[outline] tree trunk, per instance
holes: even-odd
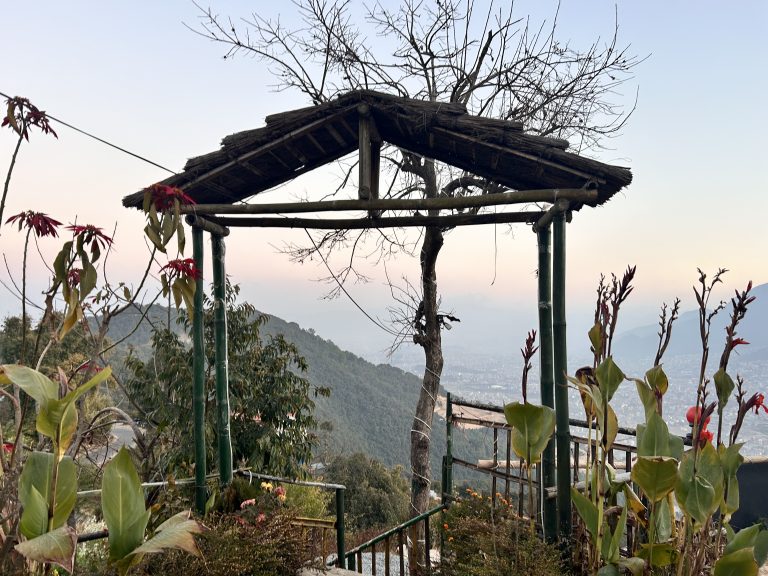
[[[431,481],[430,456],[430,443],[434,409],[439,388],[443,364],[440,321],[438,315],[438,295],[436,273],[436,261],[444,242],[442,230],[437,227],[426,227],[420,255],[422,290],[422,301],[417,315],[414,342],[422,346],[425,356],[425,368],[422,383],[411,432],[411,448],[410,452],[412,479],[411,488],[411,518],[428,510]],[[425,160],[423,176],[428,197],[437,197],[437,183],[433,160]],[[423,544],[415,542],[412,556],[409,564],[412,572],[424,561]],[[419,526],[419,540],[423,541],[423,527]]]

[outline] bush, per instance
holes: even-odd
[[[212,516],[206,523],[210,530],[196,538],[203,557],[199,558],[175,551],[149,557],[144,566],[143,574],[205,574],[211,576],[293,576],[311,560],[301,529],[293,524],[293,515],[282,509],[267,515],[261,514],[257,517],[234,514]]]
[[[522,520],[515,515],[510,504],[502,499],[495,509],[491,508],[490,501],[470,489],[466,500],[458,501],[451,506],[446,514],[443,526],[445,543],[444,554],[440,575],[445,576],[557,576],[567,573],[560,559],[560,553],[554,545],[546,544],[530,532],[528,522]]]

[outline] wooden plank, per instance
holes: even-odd
[[[533,223],[542,216],[544,212],[514,212],[510,213],[482,214],[463,214],[447,216],[430,216],[418,215],[402,217],[347,219],[329,219],[262,217],[211,217],[211,220],[223,226],[236,227],[291,228],[323,229],[330,230],[376,229],[381,228],[435,226],[448,228],[460,226],[507,223]]]
[[[207,214],[278,214],[366,210],[372,209],[381,210],[449,210],[528,203],[554,203],[561,199],[579,202],[588,202],[596,200],[598,196],[597,190],[575,189],[545,189],[516,191],[473,196],[445,197],[426,199],[383,199],[367,201],[353,200],[342,200],[253,204],[200,204],[180,206],[181,213]]]

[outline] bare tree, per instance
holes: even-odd
[[[379,1],[365,9],[361,18],[351,0],[293,0],[293,11],[299,15],[299,24],[289,28],[279,19],[257,14],[235,21],[198,6],[202,13],[200,25],[192,30],[225,46],[225,59],[240,54],[252,55],[267,65],[277,91],[298,90],[317,105],[353,89],[370,89],[427,101],[465,104],[470,113],[503,120],[522,121],[530,133],[572,140],[580,151],[598,148],[602,141],[620,130],[632,112],[617,103],[617,92],[641,61],[618,44],[616,24],[610,37],[580,49],[557,37],[557,9],[551,21],[537,24],[515,15],[510,2],[499,8],[492,3],[480,9],[478,0],[403,0],[398,8]],[[428,226],[419,237],[421,274],[419,301],[406,325],[410,336],[425,352],[425,369],[411,434],[412,515],[427,510],[431,477],[429,458],[433,413],[443,367],[441,332],[447,317],[440,313],[436,264],[447,230]],[[401,149],[388,149],[381,156],[389,161],[390,182],[383,197],[415,197],[430,198],[506,191],[503,187]],[[326,254],[342,245],[353,248],[353,255],[339,277],[354,277],[354,252],[367,233],[351,237],[346,230],[314,238],[311,246],[293,252],[300,260],[319,250]],[[378,231],[370,232],[382,252],[407,250],[408,244],[393,231],[388,237]]]

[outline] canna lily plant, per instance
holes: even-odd
[[[526,339],[525,346],[521,350],[524,361],[524,365],[522,377],[522,390],[523,402],[514,402],[504,406],[504,413],[507,422],[512,429],[511,436],[511,447],[520,460],[521,470],[525,468],[528,487],[528,509],[531,533],[535,529],[535,509],[533,501],[532,467],[541,461],[542,454],[554,432],[556,419],[554,410],[548,407],[531,404],[527,400],[527,386],[528,374],[531,368],[531,360],[538,349],[535,345],[536,331],[530,331]]]
[[[38,371],[21,365],[1,365],[0,370],[0,385],[17,385],[36,401],[38,408],[36,431],[51,440],[51,452],[34,451],[27,456],[19,480],[18,494],[23,509],[18,527],[24,539],[14,548],[41,572],[51,563],[72,572],[77,538],[76,530],[67,524],[76,502],[78,481],[75,462],[67,452],[75,437],[78,425],[77,401],[85,394],[106,380],[111,374],[111,368],[100,370],[87,382],[61,396],[60,386]],[[158,528],[158,535],[144,543],[144,535],[150,511],[145,509],[141,484],[128,452],[123,449],[106,467],[102,484],[102,505],[110,536],[110,558],[122,576],[145,554],[173,547],[199,554],[191,535],[202,530],[202,526],[185,513],[173,517]]]
[[[720,270],[709,283],[700,271],[700,285],[695,290],[698,302],[703,355],[701,375],[695,405],[685,414],[692,428],[691,447],[686,450],[682,438],[670,433],[662,414],[663,398],[670,385],[660,362],[669,339],[679,300],[675,304],[671,322],[666,316],[666,307],[662,309],[658,351],[654,364],[642,379],[632,378],[645,411],[645,422],[637,426],[637,458],[628,480],[619,481],[606,460],[615,436],[615,414],[610,407],[611,396],[626,378],[605,350],[609,350],[618,306],[614,306],[625,283],[614,280],[610,289],[599,291],[597,321],[589,335],[595,357],[595,369],[584,367],[570,380],[580,392],[590,421],[596,420],[596,463],[587,473],[584,494],[574,488],[572,492],[574,505],[582,522],[590,536],[587,554],[587,569],[590,574],[618,575],[623,568],[634,574],[659,573],[692,576],[711,572],[716,576],[736,575],[755,576],[768,556],[768,531],[756,525],[735,535],[728,522],[739,506],[737,471],[743,460],[737,439],[746,414],[764,409],[762,394],[747,395],[740,375],[734,382],[727,370],[730,351],[746,342],[736,336],[736,328],[754,297],[750,296],[751,284],[732,299],[731,323],[726,329],[726,341],[719,367],[713,378],[717,400],[708,402],[710,381],[703,376],[709,348],[709,328],[713,317],[723,306],[708,311],[707,305],[712,289],[725,271]],[[723,412],[732,396],[738,403],[736,419],[730,431],[727,445],[723,441]],[[626,559],[618,553],[625,526],[630,522],[640,529]],[[606,522],[606,512],[610,509],[621,511],[617,522]],[[718,419],[716,435],[707,428],[715,413]],[[615,507],[619,494],[623,500],[623,506]]]

